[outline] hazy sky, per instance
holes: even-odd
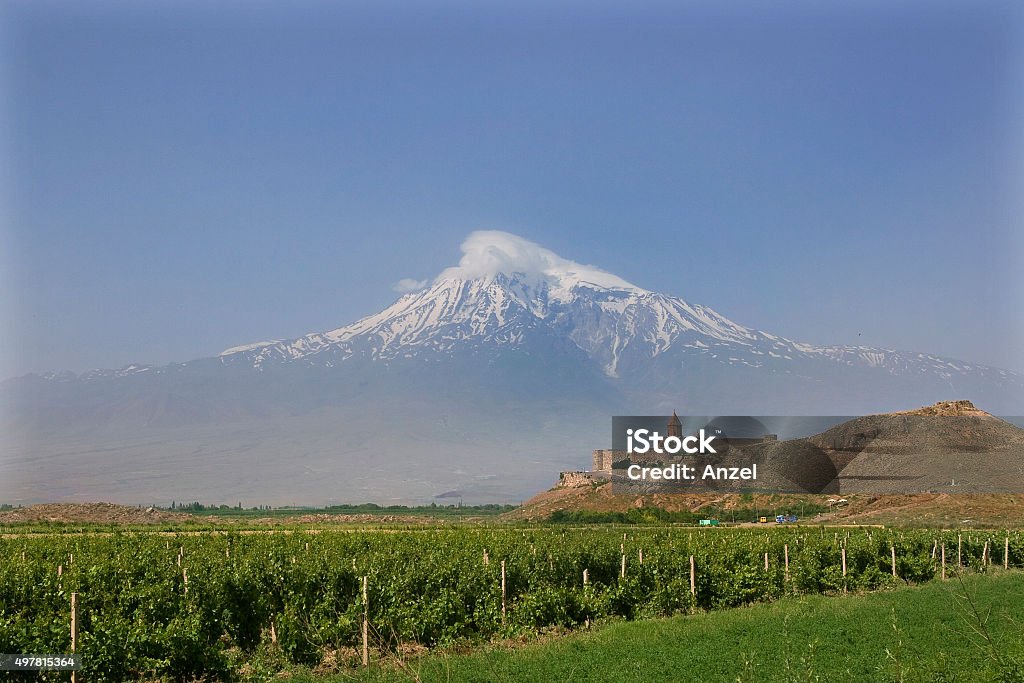
[[[282,3],[98,3],[6,2],[3,8],[3,197],[1,374],[177,361],[215,354],[227,346],[337,327],[391,303],[398,280],[427,280],[458,261],[461,240],[476,229],[509,230],[575,261],[599,266],[639,285],[710,306],[739,323],[816,343],[860,343],[923,351],[1024,370],[1024,229],[1021,121],[1022,12],[1013,3],[903,4],[772,3],[773,11],[732,3],[483,3],[363,2],[333,5]]]

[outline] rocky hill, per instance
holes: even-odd
[[[918,409],[856,418],[807,438],[753,445],[730,452],[730,459],[752,458],[771,465],[772,484],[785,491],[787,482],[823,494],[809,496],[749,494],[721,491],[698,494],[613,495],[610,482],[575,478],[576,486],[558,486],[529,500],[511,516],[527,519],[545,518],[559,510],[623,511],[639,507],[697,511],[707,506],[728,509],[757,501],[762,508],[785,507],[803,503],[825,504],[840,497],[848,501],[818,521],[858,520],[863,522],[894,523],[987,524],[1024,523],[1024,480],[1024,430],[975,407],[970,401],[945,401]],[[1001,495],[984,495],[989,490]]]

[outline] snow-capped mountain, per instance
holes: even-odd
[[[574,263],[513,235],[493,231],[474,233],[463,247],[465,256],[459,267],[448,269],[422,290],[405,295],[383,311],[342,327],[288,341],[263,342],[226,349],[220,356],[222,363],[248,365],[259,371],[268,363],[297,363],[330,367],[354,359],[385,361],[396,359],[529,349],[534,338],[547,336],[568,340],[604,374],[636,393],[670,388],[673,382],[687,380],[686,363],[756,369],[771,374],[814,376],[807,364],[838,370],[861,369],[875,375],[931,380],[955,391],[959,382],[980,378],[998,385],[1020,388],[1020,377],[1011,372],[925,354],[862,346],[815,346],[743,326],[706,307],[676,297],[646,290],[599,269]],[[652,365],[660,367],[656,377],[645,371]],[[703,402],[713,409],[715,396]]]
[[[695,343],[695,348],[708,348],[700,339],[743,345],[774,338],[743,327],[702,306],[691,306],[683,300],[650,292],[609,276],[601,285],[588,279],[556,277],[550,281],[531,282],[526,273],[495,273],[473,279],[440,278],[422,291],[407,294],[385,310],[346,326],[326,332],[306,335],[295,340],[263,342],[227,349],[219,355],[226,362],[250,362],[257,370],[268,360],[334,363],[360,354],[379,361],[422,351],[453,353],[463,346],[499,345],[511,349],[521,346],[532,331],[542,327],[567,338],[597,362],[610,377],[616,377],[619,356],[629,347],[640,348],[652,358],[679,344]]]
[[[250,343],[224,350],[219,356],[160,367],[132,365],[119,370],[23,377],[3,383],[0,395],[8,440],[0,459],[10,476],[0,487],[0,502],[76,496],[140,502],[185,499],[308,503],[361,500],[427,500],[446,491],[473,500],[518,499],[549,483],[557,470],[585,466],[590,448],[606,446],[611,414],[664,414],[847,415],[911,408],[944,399],[968,398],[992,413],[1024,413],[1024,378],[1012,372],[921,353],[859,346],[815,346],[744,326],[706,307],[640,287],[598,268],[581,265],[507,232],[481,231],[468,236],[460,262],[376,314],[341,327],[288,340]],[[39,464],[60,467],[60,478]]]

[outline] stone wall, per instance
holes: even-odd
[[[590,485],[595,481],[589,472],[579,471],[567,471],[560,473],[559,483],[558,486],[563,487],[574,487]]]
[[[595,449],[592,454],[592,472],[612,472],[613,461],[623,459],[627,456],[624,451],[619,451],[611,449]]]

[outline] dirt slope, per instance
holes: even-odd
[[[31,522],[81,523],[140,524],[154,523],[177,522],[192,519],[189,515],[145,508],[140,508],[99,502],[78,504],[64,503],[42,504],[0,512],[0,523]]]

